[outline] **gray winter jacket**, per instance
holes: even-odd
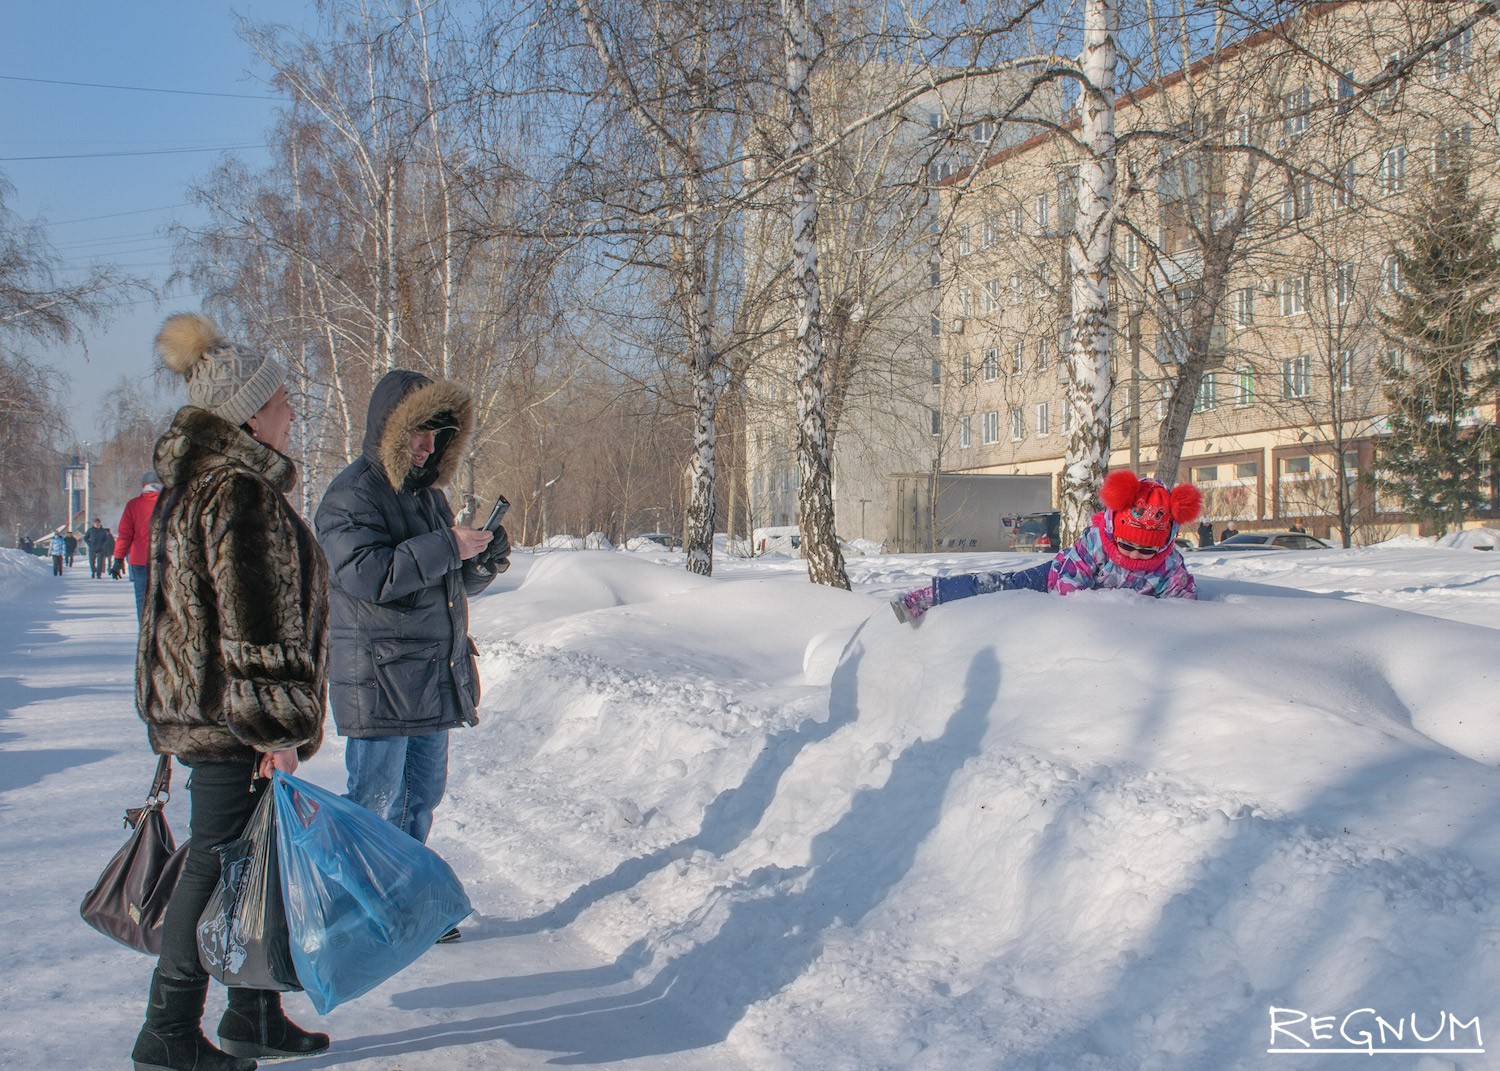
[[[474,647],[468,635],[467,596],[483,591],[493,577],[460,559],[450,506],[440,487],[452,480],[474,425],[472,399],[463,387],[399,369],[383,376],[371,396],[362,455],[333,479],[315,514],[315,527],[330,567],[331,636],[330,699],[338,731],[347,738],[420,735],[476,722],[480,690]],[[450,414],[459,430],[439,432],[435,451],[421,470],[410,468],[410,436],[437,414]]]

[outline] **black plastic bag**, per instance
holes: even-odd
[[[241,839],[219,847],[221,859],[221,879],[198,922],[197,933],[200,961],[211,975],[230,987],[283,991],[301,989],[291,957],[278,858],[274,793],[267,788]]]

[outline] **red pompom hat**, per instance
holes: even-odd
[[[1169,548],[1178,526],[1196,520],[1201,510],[1201,494],[1191,483],[1180,484],[1169,491],[1161,482],[1150,478],[1142,479],[1128,469],[1111,473],[1105,480],[1099,496],[1109,511],[1104,529],[1113,539],[1156,550]]]

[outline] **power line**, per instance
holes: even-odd
[[[0,157],[0,162],[64,160],[163,155],[205,152],[222,152],[263,147],[259,143],[221,147],[187,148],[152,150],[125,151],[77,154]]]
[[[129,211],[89,217],[46,223],[50,227],[115,218],[132,215],[163,211],[185,206],[189,203],[185,202],[176,204],[147,209]]]
[[[80,82],[6,75],[0,75],[0,79],[14,81],[90,88],[171,94],[258,100],[282,100],[287,99],[279,96],[257,95],[134,86]]]

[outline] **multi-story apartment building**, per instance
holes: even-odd
[[[1377,443],[1387,429],[1386,371],[1405,358],[1385,340],[1377,313],[1403,285],[1393,255],[1431,177],[1461,158],[1472,162],[1475,185],[1491,196],[1500,191],[1500,138],[1496,131],[1500,30],[1493,16],[1433,47],[1480,5],[1368,0],[1311,5],[1290,22],[1251,36],[1118,99],[1118,213],[1112,251],[1112,466],[1172,472],[1171,443],[1160,434],[1174,412],[1187,422],[1175,478],[1198,482],[1211,519],[1267,527],[1302,519],[1315,531],[1368,541],[1396,530],[1405,520],[1371,489]],[[944,188],[954,222],[944,243],[944,367],[937,463],[946,472],[1060,474],[1073,419],[1066,403],[1071,338],[1068,249],[1080,148],[1065,127],[1002,150]]]
[[[1018,94],[1021,76],[990,77],[928,90],[895,115],[867,125],[820,161],[820,264],[835,507],[841,537],[883,542],[886,535],[892,473],[931,471],[941,442],[941,386],[944,352],[940,313],[944,282],[939,237],[949,228],[937,190],[943,180],[1035,130],[1017,123],[1002,129],[989,119],[968,120],[967,115],[991,116]],[[788,525],[798,521],[797,400],[792,304],[783,279],[790,251],[784,208],[768,195],[769,206],[745,228],[747,307],[754,308],[763,344],[757,347],[746,375],[745,448],[751,526]],[[814,81],[814,96],[825,122],[850,123],[859,116],[877,113],[924,72],[894,64],[835,65]],[[1038,93],[1032,106],[1054,120],[1061,114],[1055,92]],[[749,291],[772,294],[768,301],[750,298]]]

